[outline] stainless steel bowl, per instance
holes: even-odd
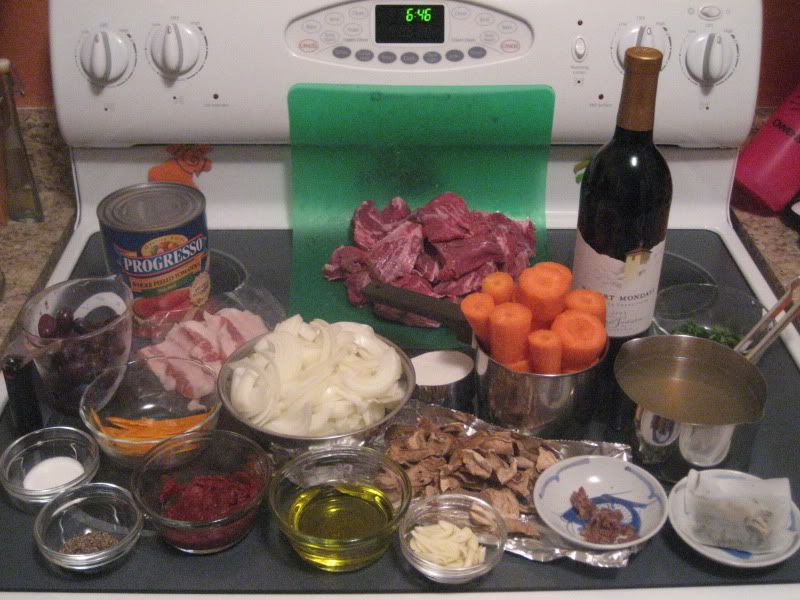
[[[479,387],[479,416],[485,420],[523,434],[550,437],[559,435],[562,430],[576,415],[576,411],[582,413],[589,410],[597,381],[602,371],[600,366],[607,358],[609,343],[595,364],[581,371],[559,374],[540,374],[515,371],[496,361],[478,345],[476,353],[476,369]]]
[[[362,445],[375,437],[385,429],[393,418],[407,402],[415,389],[416,380],[414,368],[407,354],[395,344],[380,336],[376,336],[396,351],[400,358],[406,390],[404,395],[395,409],[388,413],[378,422],[368,427],[347,433],[321,436],[298,436],[279,433],[256,427],[239,415],[230,398],[230,389],[234,364],[252,353],[260,340],[267,334],[263,334],[245,343],[229,356],[221,368],[217,381],[217,391],[227,411],[240,423],[245,426],[254,439],[263,445],[270,447],[278,463],[299,452],[310,449],[323,448],[339,445],[346,446]]]

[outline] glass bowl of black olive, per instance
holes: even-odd
[[[35,520],[33,529],[35,542],[41,553],[53,566],[72,571],[93,572],[105,568],[126,556],[138,541],[144,525],[144,517],[129,491],[115,484],[95,482],[72,488],[60,494],[42,508]]]
[[[21,311],[21,322],[24,336],[42,382],[41,391],[45,402],[62,414],[77,415],[83,390],[104,370],[125,365],[130,353],[132,337],[132,292],[120,275],[70,280],[48,287],[29,299]]]

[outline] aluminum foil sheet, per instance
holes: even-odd
[[[510,535],[505,547],[505,551],[539,562],[547,562],[562,558],[567,558],[583,563],[599,567],[618,568],[626,566],[630,557],[642,549],[642,544],[615,551],[604,552],[578,546],[565,539],[550,528],[535,514],[522,516],[522,520],[534,522],[542,534],[537,538]],[[456,422],[466,425],[468,435],[474,435],[478,430],[504,431],[504,429],[486,422],[470,414],[435,405],[427,404],[411,399],[395,417],[388,429],[373,439],[368,445],[377,449],[385,450],[388,442],[392,437],[392,429],[397,425],[414,425],[419,418],[426,418],[438,426]],[[543,440],[543,444],[563,459],[580,455],[604,455],[631,461],[632,455],[630,446],[623,444],[603,442],[564,440]],[[526,437],[521,434],[514,433],[515,436]]]

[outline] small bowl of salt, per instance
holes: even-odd
[[[475,413],[475,405],[476,383],[473,358],[466,353],[458,350],[438,350],[419,354],[411,359],[416,375],[416,387],[414,395],[420,401],[470,413]]]
[[[88,434],[76,428],[64,426],[55,426],[36,430],[16,440],[0,455],[0,481],[11,503],[16,507],[29,512],[36,512],[62,492],[91,481],[97,473],[100,462],[100,452],[96,441]]]

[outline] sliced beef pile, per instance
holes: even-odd
[[[360,291],[373,280],[408,289],[437,298],[446,298],[454,301],[479,288],[484,275],[499,270],[507,271],[515,277],[528,265],[536,246],[534,226],[529,219],[517,221],[496,212],[470,211],[463,197],[448,191],[413,212],[401,197],[394,198],[383,210],[378,210],[372,200],[363,202],[354,213],[352,220],[352,245],[337,247],[321,272],[330,280],[344,280],[349,301],[357,307],[368,303]],[[373,308],[380,316],[412,325],[434,327],[439,325],[436,321],[379,304]]]
[[[542,470],[557,460],[555,453],[537,439],[518,436],[509,431],[495,432],[483,429],[469,436],[465,424],[454,422],[441,427],[422,417],[415,426],[396,426],[388,437],[387,455],[403,465],[411,482],[414,496],[426,496],[449,492],[467,493],[482,497],[499,510],[505,519],[509,532],[535,537],[539,535],[537,527],[521,517],[535,512],[532,493],[534,484]],[[471,515],[478,522],[481,518],[480,512]]]
[[[638,535],[632,524],[623,524],[623,513],[619,510],[607,507],[599,507],[591,500],[582,486],[570,495],[570,502],[580,518],[584,523],[581,534],[588,542],[600,544],[610,544],[623,543],[637,539]]]

